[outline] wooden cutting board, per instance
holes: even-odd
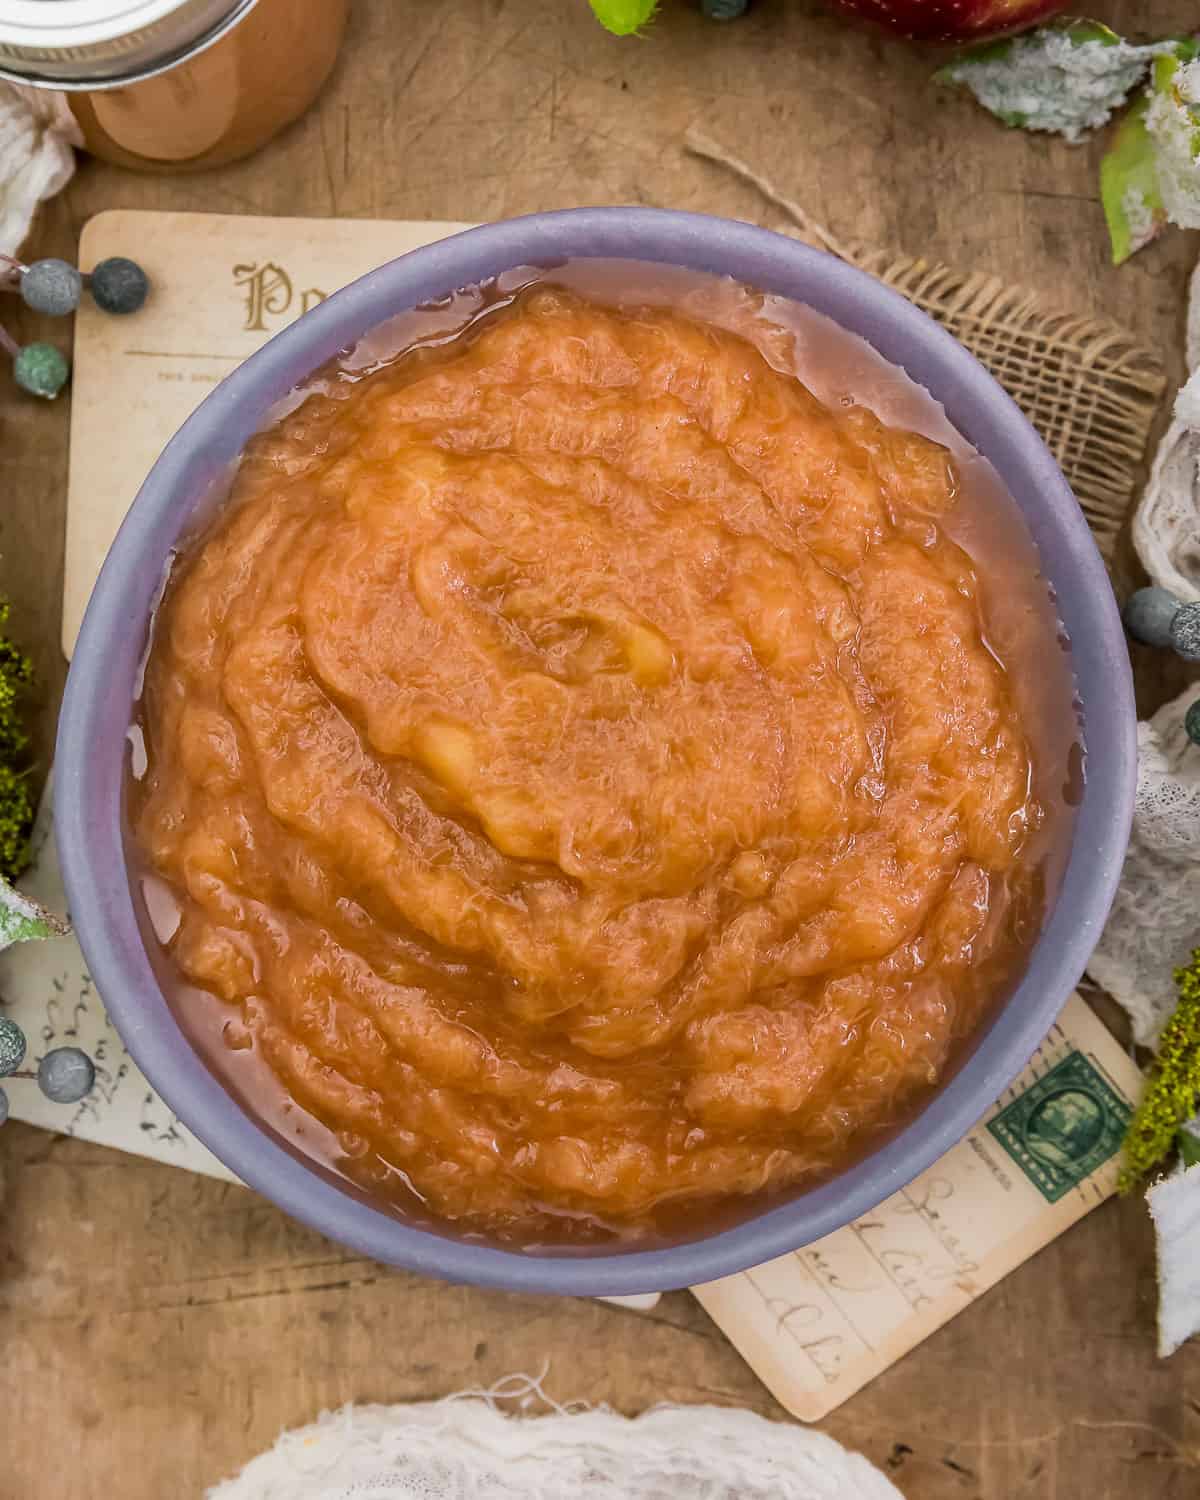
[[[692,1290],[782,1405],[804,1420],[819,1420],[1115,1191],[1118,1143],[1139,1085],[1139,1071],[1083,1002],[1074,996],[1023,1075],[999,1102],[980,1101],[980,1125],[940,1161],[862,1220],[770,1264]],[[391,258],[465,228],[467,224],[328,220],[110,211],[89,221],[81,238],[80,263],[86,270],[108,255],[131,255],[148,271],[154,289],[143,310],[127,318],[106,317],[88,303],[77,317],[66,550],[63,647],[69,657],[91,589],[109,546],[148,471],[168,439],[217,382],[270,337],[337,288]],[[61,959],[29,944],[10,963],[51,961],[83,985],[82,955]],[[50,994],[54,975],[2,973],[8,993]],[[130,1149],[112,1118],[74,1132]],[[658,1299],[651,1296],[623,1300],[646,1307]]]

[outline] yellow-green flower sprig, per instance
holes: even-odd
[[[1121,1191],[1127,1192],[1168,1158],[1179,1145],[1180,1132],[1200,1111],[1200,947],[1194,950],[1189,964],[1174,971],[1179,1000],[1162,1033],[1158,1054],[1141,1101],[1131,1121],[1124,1142],[1125,1161],[1120,1180]]]

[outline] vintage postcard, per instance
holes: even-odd
[[[692,1290],[779,1401],[804,1421],[818,1421],[1115,1191],[1121,1141],[1140,1087],[1140,1072],[1081,998],[1075,995],[1021,1077],[965,1139],[925,1173],[870,1214],[808,1247],[749,1271]]]
[[[85,268],[134,244],[154,289],[145,307],[133,318],[108,318],[85,297],[76,315],[62,642],[70,659],[88,598],[106,553],[139,488],[168,440],[220,380],[277,332],[334,291],[392,258],[471,226],[463,224],[309,219],[111,210],[90,219],[81,236],[80,263]]]

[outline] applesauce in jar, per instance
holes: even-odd
[[[246,1106],[406,1212],[513,1243],[632,1241],[745,1209],[833,1173],[918,1106],[1021,972],[1066,845],[1068,766],[1079,758],[1068,662],[1028,535],[995,477],[905,376],[816,314],[711,278],[566,267],[412,315],[318,378],[246,452],[228,501],[178,557],[155,622],[138,720],[145,757],[130,785],[132,825],[148,891],[172,912],[162,931],[179,1016]]]

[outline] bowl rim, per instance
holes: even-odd
[[[898,293],[834,256],[745,222],[663,209],[603,207],[559,210],[483,225],[411,251],[354,281],[278,333],[221,382],[180,428],[149,472],[108,554],[84,616],[66,685],[55,752],[55,829],[70,911],[91,975],[131,1056],[177,1117],[240,1178],[294,1217],[364,1255],[442,1279],[510,1290],[620,1296],[697,1285],[770,1261],[814,1241],[865,1214],[925,1170],[963,1137],[1015,1079],[1052,1026],[1090,956],[1115,893],[1132,814],[1136,772],[1136,720],[1128,652],[1107,574],[1078,504],[1041,438],[987,370],[945,330]],[[736,1225],[704,1237],[645,1250],[568,1255],[506,1249],[418,1227],[350,1195],[317,1167],[298,1158],[239,1107],[185,1038],[162,994],[142,942],[124,855],[122,806],[126,740],[152,607],[174,546],[196,507],[287,391],[390,316],[515,267],[552,264],[567,258],[637,259],[721,274],[811,305],[862,337],[941,401],[952,424],[996,467],[1024,513],[1069,635],[1087,739],[1087,777],[1062,886],[1021,981],[959,1068],[907,1126],[836,1177]]]

